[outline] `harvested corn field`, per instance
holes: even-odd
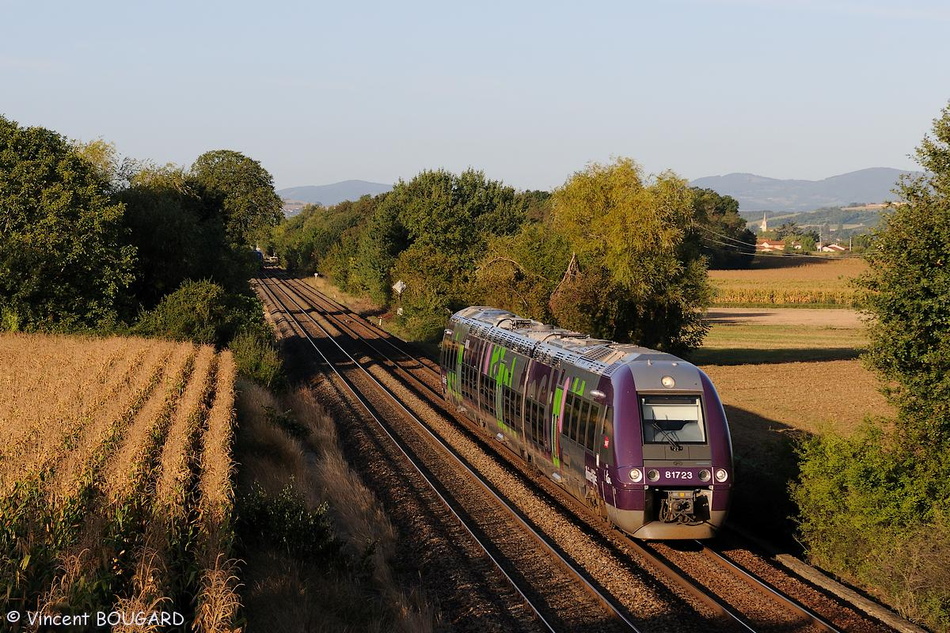
[[[21,614],[18,631],[38,630],[63,615],[81,618],[72,623],[95,629],[98,614],[115,630],[151,630],[168,624],[205,631],[230,630],[238,605],[229,557],[233,508],[231,449],[235,369],[230,353],[217,353],[212,347],[134,338],[91,338],[5,334],[0,339],[0,589],[8,608]]]

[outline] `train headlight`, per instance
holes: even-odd
[[[671,376],[663,376],[661,379],[661,384],[667,388],[671,388],[675,386],[675,379]]]
[[[723,468],[718,468],[715,472],[715,477],[717,481],[721,483],[727,481],[729,475],[727,470]]]
[[[650,469],[647,473],[647,478],[652,482],[656,482],[659,478],[659,474],[658,470],[654,469]]]
[[[633,482],[638,483],[643,480],[643,474],[641,469],[637,468],[631,469],[629,474],[630,478]]]
[[[710,481],[711,477],[711,472],[707,469],[702,469],[699,473],[698,477],[702,482],[706,482]]]

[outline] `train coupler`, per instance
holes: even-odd
[[[668,490],[661,501],[658,520],[668,523],[698,523],[708,518],[708,501],[706,497],[692,490]]]

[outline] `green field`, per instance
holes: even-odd
[[[701,349],[694,351],[690,358],[694,362],[701,365],[771,364],[789,362],[806,362],[856,359],[867,344],[867,336],[864,328],[855,328],[813,325],[761,324],[713,324]]]

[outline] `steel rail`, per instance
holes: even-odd
[[[841,633],[841,631],[821,617],[788,596],[779,591],[726,557],[721,553],[711,548],[707,545],[698,540],[694,542],[701,547],[704,554],[722,566],[727,568],[744,579],[750,584],[763,593],[792,611],[796,612],[821,629],[833,633]]]
[[[312,317],[303,306],[284,291],[288,299],[361,371],[403,411],[416,425],[427,433],[456,463],[473,477],[496,501],[503,508],[567,571],[579,580],[587,590],[611,611],[612,615],[631,630],[639,633],[639,630],[613,602],[595,587],[540,534],[521,517],[519,512],[502,499],[489,483],[477,473],[449,446],[437,436],[384,385],[338,343],[323,326]],[[341,374],[308,333],[296,317],[266,284],[260,285],[297,325],[310,344],[400,451],[443,503],[505,577],[548,630],[556,631],[520,586],[456,510],[450,500],[439,491],[439,487],[426,475],[422,468],[410,454],[411,450],[388,429],[386,424],[375,412],[371,404],[348,379]]]
[[[705,605],[708,609],[721,618],[736,623],[746,631],[752,632],[756,630],[740,616],[724,601],[714,595],[663,559],[660,555],[642,544],[624,535],[620,535],[628,547],[635,550],[666,578],[682,590]],[[418,377],[399,365],[398,361],[388,356],[370,341],[358,335],[348,323],[344,325],[340,316],[310,305],[326,319],[334,322],[342,330],[350,330],[350,337],[367,346],[424,388],[441,398],[441,394],[435,392]],[[304,288],[325,303],[334,304],[340,309],[349,310],[312,287],[301,283]],[[382,339],[399,352],[417,361],[424,370],[435,373],[416,359],[409,351],[401,349],[386,339]],[[380,331],[375,326],[371,326],[373,330]],[[287,285],[292,285],[288,280]]]
[[[695,541],[705,554],[727,570],[789,610],[808,620],[821,630],[838,633],[840,629],[785,594],[761,580],[700,541]],[[754,630],[717,597],[709,594],[702,587],[683,577],[685,573],[676,571],[675,567],[665,561],[662,556],[645,547],[640,543],[623,535],[625,543],[639,552],[679,586],[701,600],[722,616],[732,619],[748,631]],[[343,330],[349,330],[351,338],[357,339],[405,374],[423,388],[441,398],[441,394],[434,391],[432,387],[401,365],[399,361],[390,357],[371,342],[355,332],[349,319],[344,320],[341,316],[314,306],[324,318],[333,321]],[[348,312],[367,329],[382,334],[389,334],[369,321],[355,314],[351,310],[315,288],[297,279],[287,280],[288,285],[302,289],[313,297],[339,311]],[[401,354],[416,362],[423,371],[437,375],[434,369],[421,362],[410,350],[401,348],[386,337],[380,335],[379,339]]]

